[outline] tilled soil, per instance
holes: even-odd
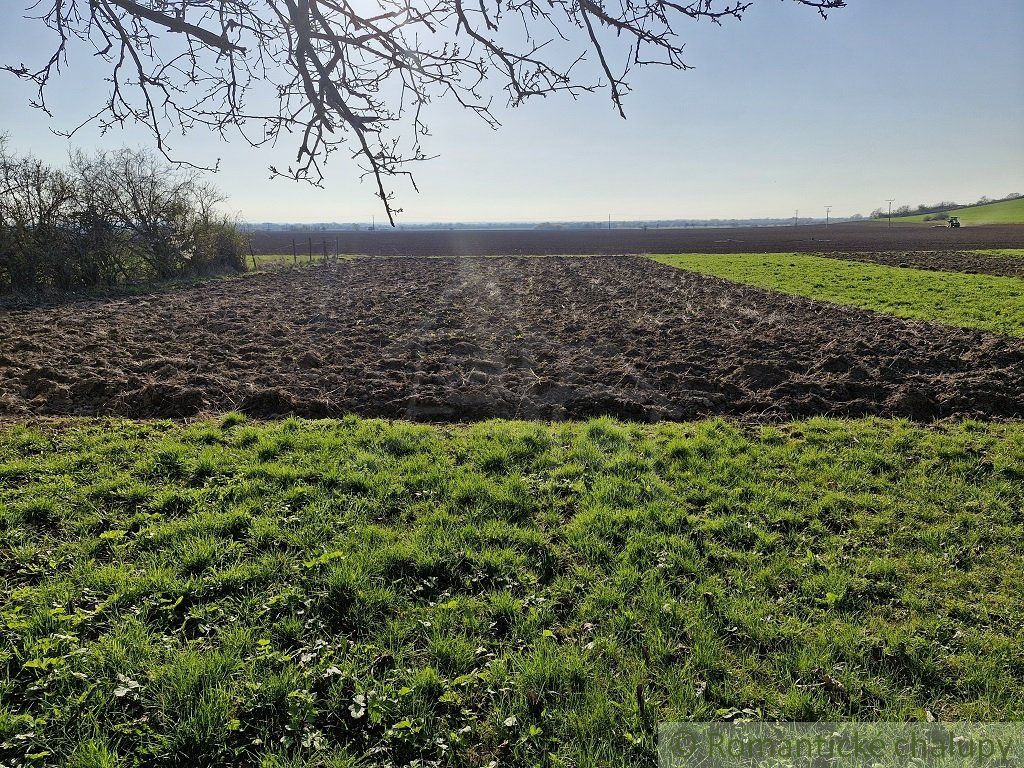
[[[967,251],[896,251],[890,252],[856,253],[821,253],[817,254],[825,257],[874,263],[883,265],[931,270],[1014,277],[1024,277],[1024,258],[1019,257],[978,254]]]
[[[614,255],[628,254],[810,252],[840,253],[927,250],[965,251],[979,249],[1024,248],[1024,225],[994,225],[963,227],[958,229],[901,223],[888,228],[883,221],[797,226],[653,229],[411,230],[280,232],[254,231],[253,242],[256,254],[291,254],[294,246],[298,260],[319,257],[323,252],[361,255],[412,256],[599,254]]]
[[[203,412],[238,409],[257,416],[363,414],[431,421],[461,421],[497,417],[560,419],[608,414],[635,420],[682,419],[716,414],[769,419],[816,414],[881,414],[925,420],[953,415],[1024,416],[1024,343],[994,335],[911,321],[750,288],[631,257],[368,259],[218,282],[167,293],[0,314],[0,415],[53,414],[122,414],[137,417],[184,417]]]

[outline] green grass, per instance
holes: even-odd
[[[652,765],[656,722],[663,719],[925,719],[1003,720],[1024,718],[1024,516],[1024,425],[963,423],[927,428],[892,421],[818,419],[778,426],[745,428],[721,421],[647,427],[602,420],[579,424],[489,423],[452,429],[360,420],[251,424],[234,415],[188,426],[108,421],[0,429],[0,763],[91,766],[346,766],[366,764],[577,766]]]
[[[304,258],[297,260],[293,259],[293,254],[257,254],[255,257],[258,267],[293,264],[305,264],[308,260]],[[250,265],[252,260],[250,257]]]
[[[894,267],[800,254],[682,254],[650,257],[664,264],[763,288],[876,311],[911,319],[931,321],[1024,337],[1024,280],[1017,278]]]
[[[1024,198],[1017,199],[951,210],[948,212],[952,216],[959,216],[963,225],[1002,224],[1024,224]],[[902,217],[893,217],[893,221],[914,222],[923,222],[926,216],[934,216],[934,214],[926,214]],[[927,223],[941,224],[945,222],[937,221]]]
[[[324,262],[322,253],[315,253],[311,260],[306,252],[298,254],[297,259],[292,253],[286,254],[259,254],[255,255],[256,262],[258,267],[281,266],[296,265],[301,266],[309,264],[319,264]],[[341,255],[336,260],[332,252],[327,259],[332,262],[339,260],[349,260],[357,257],[346,255]],[[248,262],[251,267],[252,264],[252,257],[250,257]]]

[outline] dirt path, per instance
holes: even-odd
[[[629,257],[561,258],[370,259],[220,282],[162,294],[0,314],[0,415],[119,413],[144,418],[238,409],[260,416],[365,414],[438,422],[508,417],[555,419],[606,414],[645,420],[721,415],[778,418],[816,414],[883,414],[925,419],[954,415],[1024,416],[1024,343],[992,335],[905,320],[763,291]]]

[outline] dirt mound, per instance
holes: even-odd
[[[148,382],[139,388],[119,394],[113,399],[112,410],[117,413],[132,417],[156,417],[179,418],[192,416],[204,410],[207,404],[206,396],[203,390],[192,386],[185,386],[172,383]],[[94,392],[90,390],[81,393],[77,399],[87,401]],[[101,398],[106,388],[99,391]]]
[[[428,421],[461,421],[500,417],[563,419],[607,414],[634,420],[684,419],[713,415],[772,418],[826,414],[903,416],[923,420],[954,415],[1024,416],[1024,343],[995,335],[911,321],[760,290],[689,273],[635,257],[521,258],[369,259],[216,283],[162,294],[0,314],[0,414],[122,414],[137,417],[188,417],[201,412],[237,409],[256,416],[365,414]]]

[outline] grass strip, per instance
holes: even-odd
[[[685,254],[651,256],[654,260],[675,267],[766,289],[880,312],[904,318],[939,322],[1014,336],[1024,336],[1024,280],[1019,278],[895,267],[793,253],[775,254]]]

